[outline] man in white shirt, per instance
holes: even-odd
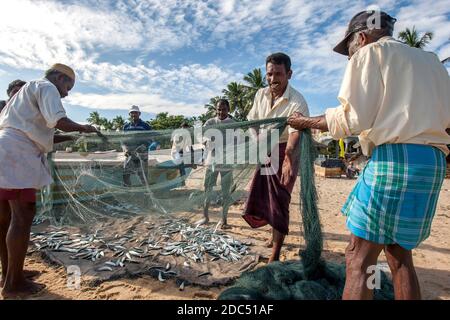
[[[349,61],[338,98],[341,103],[340,107],[327,109],[324,115],[312,118],[299,114],[292,116],[287,122],[296,129],[313,128],[328,131],[336,139],[358,134],[364,155],[371,157],[342,210],[347,219],[347,226],[351,232],[351,239],[346,251],[347,275],[343,299],[371,299],[374,293],[366,284],[371,273],[367,269],[377,264],[379,253],[384,250],[392,273],[396,299],[420,299],[420,289],[412,258],[412,250],[429,236],[439,194],[445,175],[445,157],[449,152],[446,145],[450,143],[446,130],[450,125],[450,80],[447,72],[435,54],[407,46],[392,38],[395,19],[383,12],[365,11],[359,13],[351,20],[344,40],[335,48],[336,52],[349,56]]]
[[[98,132],[93,126],[78,124],[68,119],[61,101],[73,87],[75,82],[75,73],[70,67],[60,64],[54,64],[45,74],[45,78],[29,82],[12,98],[0,115],[0,182],[0,253],[2,268],[2,275],[0,284],[3,288],[2,293],[3,297],[13,297],[31,294],[40,290],[44,287],[25,278],[23,267],[28,245],[31,226],[36,210],[36,190],[53,182],[46,160],[45,154],[53,150],[55,128],[67,132],[73,131],[86,132]]]
[[[230,227],[227,222],[228,211],[232,201],[231,196],[231,191],[233,184],[233,173],[231,169],[225,168],[219,164],[213,167],[211,162],[215,162],[216,147],[221,148],[225,146],[216,146],[213,142],[208,140],[206,143],[206,161],[207,166],[204,183],[205,191],[205,196],[203,216],[205,216],[197,224],[204,224],[209,222],[209,217],[208,212],[210,204],[212,191],[217,182],[217,179],[220,173],[221,179],[221,186],[223,206],[221,225],[221,229],[229,229]],[[224,99],[220,99],[217,103],[216,108],[216,112],[217,116],[206,121],[204,127],[212,126],[220,124],[232,123],[236,122],[229,116],[230,106],[228,100]],[[223,139],[225,140],[227,136],[223,135]],[[223,159],[220,161],[224,162]]]
[[[298,173],[298,149],[300,137],[299,131],[289,126],[280,134],[278,147],[278,159],[271,159],[271,163],[277,162],[279,168],[275,175],[262,175],[260,168],[255,172],[243,217],[251,227],[256,228],[269,224],[273,227],[272,237],[268,245],[273,248],[269,262],[278,261],[285,236],[289,233],[289,207],[291,199],[291,195]],[[269,86],[258,91],[255,97],[253,106],[248,115],[248,120],[258,120],[291,116],[295,112],[309,114],[308,106],[302,95],[288,84],[292,74],[290,57],[283,53],[275,53],[266,58],[266,76]]]

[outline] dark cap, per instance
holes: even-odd
[[[394,25],[397,20],[386,13],[382,11],[369,10],[367,11],[363,11],[354,16],[351,20],[348,27],[346,32],[345,37],[333,50],[338,53],[348,56],[349,54],[348,50],[347,43],[351,35],[357,32],[372,29],[379,29],[390,28],[393,32]]]

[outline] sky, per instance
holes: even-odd
[[[311,0],[131,0],[16,0],[0,2],[0,99],[6,99],[6,89],[9,82],[18,78],[27,81],[42,77],[44,71],[55,62],[65,63],[74,68],[77,74],[77,83],[63,103],[70,118],[84,123],[90,112],[95,111],[110,119],[118,115],[126,116],[128,108],[134,104],[141,107],[143,120],[150,120],[156,113],[165,112],[175,115],[196,116],[205,112],[204,104],[212,97],[222,95],[222,89],[231,81],[242,81],[243,76],[255,68],[265,69],[265,58],[272,52],[285,52],[291,57],[293,74],[290,84],[304,95],[312,115],[321,114],[326,108],[338,106],[337,95],[348,58],[331,51],[333,47],[340,41],[352,16],[362,10],[376,8],[387,12],[397,19],[394,35],[408,27],[415,27],[421,32],[434,31],[434,38],[426,50],[435,52],[441,60],[450,57],[450,0],[383,1]]]

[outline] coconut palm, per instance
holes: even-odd
[[[106,118],[101,118],[100,121],[100,126],[101,130],[113,130],[114,128],[114,126],[112,122],[111,122]]]
[[[258,68],[259,69],[254,69],[253,71],[248,73],[243,79],[246,83],[246,87],[255,94],[258,90],[267,86],[265,77],[262,75],[262,71]]]
[[[246,116],[253,105],[254,98],[258,90],[267,86],[265,77],[262,73],[260,68],[252,70],[254,71],[248,73],[243,79],[246,84],[246,101],[244,109]]]
[[[236,82],[232,82],[227,85],[227,88],[222,91],[225,96],[228,100],[230,104],[230,112],[234,114],[234,118],[238,120],[245,120],[248,113],[246,111],[247,99],[247,92],[245,86]]]
[[[92,111],[87,119],[87,121],[92,125],[94,125],[98,126],[102,125],[102,119],[97,111],[94,111],[93,113]]]
[[[125,119],[121,116],[116,116],[112,121],[112,126],[114,130],[122,129],[125,124]]]
[[[412,30],[408,28],[407,29],[399,33],[398,37],[401,40],[406,44],[412,47],[417,48],[423,49],[426,45],[430,43],[434,36],[432,32],[426,32],[421,37],[415,27],[413,26]]]

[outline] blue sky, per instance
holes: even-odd
[[[6,99],[6,86],[14,79],[32,80],[42,76],[44,70],[56,62],[66,63],[76,69],[78,80],[70,95],[63,102],[71,119],[84,122],[91,111],[99,111],[101,115],[111,118],[117,115],[125,116],[130,105],[138,104],[144,112],[143,117],[146,121],[159,111],[188,116],[199,115],[205,111],[204,106],[212,96],[221,95],[221,91],[230,81],[241,81],[244,75],[256,67],[265,70],[264,59],[271,52],[282,51],[291,56],[294,74],[291,84],[305,96],[312,114],[321,114],[325,108],[337,106],[336,98],[347,59],[333,52],[332,48],[343,36],[348,22],[355,13],[374,5],[397,18],[395,35],[406,27],[416,26],[419,31],[434,31],[435,37],[427,49],[436,53],[442,59],[450,56],[450,6],[448,0],[422,1],[397,1],[299,0],[261,0],[257,1],[237,0],[139,0],[100,1],[92,0],[62,1],[40,0],[0,1],[2,17],[0,24],[0,99]]]

